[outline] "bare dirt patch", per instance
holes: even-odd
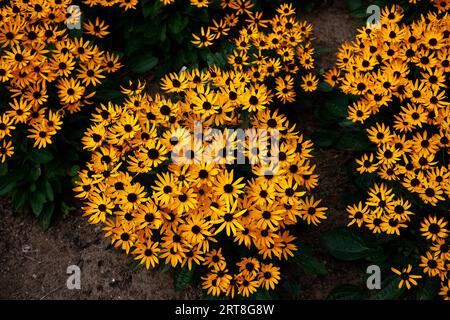
[[[199,298],[202,292],[198,289],[190,288],[183,292],[177,292],[173,289],[171,272],[149,271],[142,267],[132,270],[132,259],[117,249],[110,246],[109,240],[105,239],[99,227],[88,224],[85,219],[75,214],[66,218],[57,220],[48,231],[44,231],[37,225],[36,221],[31,215],[23,214],[12,214],[8,203],[3,202],[0,207],[1,216],[0,223],[0,234],[2,238],[0,245],[0,298],[5,299],[192,299]],[[68,265],[78,265],[81,269],[81,290],[70,290],[65,286],[68,277],[67,270]]]
[[[319,69],[322,68],[327,69],[333,67],[335,60],[335,54],[338,48],[343,42],[352,40],[356,33],[357,25],[354,18],[349,14],[342,0],[329,0],[316,9],[309,13],[302,12],[300,7],[298,8],[299,14],[299,18],[307,21],[313,25],[313,32],[315,37],[314,46],[321,49],[329,49],[325,52],[319,53],[316,63]]]
[[[314,248],[317,258],[324,263],[329,274],[325,276],[302,276],[298,278],[301,289],[300,299],[325,299],[334,287],[341,284],[358,282],[365,269],[362,264],[344,262],[333,258],[322,245],[321,238],[324,233],[338,226],[345,226],[348,222],[343,199],[343,195],[352,192],[353,188],[346,171],[346,166],[350,161],[354,161],[355,156],[350,152],[331,149],[323,149],[315,147],[316,154],[313,161],[316,165],[320,175],[319,186],[314,190],[315,195],[322,200],[322,205],[328,208],[328,218],[318,227],[311,226],[303,230],[300,239]],[[311,13],[300,13],[299,17],[313,24],[315,39],[314,44],[315,48],[327,49],[325,53],[319,51],[316,63],[317,68],[329,69],[334,65],[338,48],[343,42],[352,40],[356,33],[357,24],[348,12],[342,0],[332,0],[325,3]],[[320,108],[320,102],[311,109],[300,111],[299,120],[299,128],[307,137],[320,128],[318,121],[313,114],[314,108]]]

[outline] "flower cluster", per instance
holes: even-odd
[[[448,0],[425,0],[425,1],[430,3],[436,8],[437,8],[439,13],[445,12],[446,11],[450,9],[450,1]],[[409,3],[414,4],[418,4],[423,0],[408,0]]]
[[[204,72],[197,69],[167,76],[161,83],[168,95],[149,95],[144,90],[144,85],[139,84],[123,89],[126,99],[122,105],[109,104],[98,107],[91,126],[83,139],[83,144],[92,154],[86,170],[81,170],[75,191],[84,202],[83,211],[89,222],[105,224],[106,236],[110,237],[115,246],[123,249],[148,268],[164,263],[173,267],[198,268],[204,269],[203,286],[211,295],[248,296],[258,289],[273,289],[280,279],[280,271],[275,261],[289,258],[296,249],[295,238],[288,229],[299,221],[317,225],[325,218],[325,208],[319,207],[320,201],[306,194],[318,184],[318,176],[311,162],[312,142],[303,138],[282,114],[270,107],[273,97],[265,85],[254,82],[250,76],[241,70],[227,71],[212,67]],[[244,256],[236,250],[236,246],[243,248]],[[199,122],[202,128],[197,130]]]
[[[96,6],[111,7],[117,5],[121,8],[125,10],[136,9],[136,7],[139,2],[139,0],[83,0],[84,4],[91,7]]]
[[[193,6],[200,8],[205,8],[209,6],[212,1],[210,0],[190,0],[190,4]],[[159,0],[165,5],[169,5],[175,3],[176,0]]]
[[[265,19],[262,11],[252,11],[253,3],[248,0],[234,0],[230,1],[222,1],[222,7],[230,9],[234,12],[225,15],[223,19],[212,21],[213,25],[201,30],[199,35],[193,35],[194,39],[192,43],[200,47],[207,47],[223,37],[229,36],[233,52],[226,58],[233,69],[244,70],[255,82],[266,83],[271,83],[276,92],[276,98],[284,103],[291,103],[295,101],[296,97],[295,83],[301,83],[301,88],[308,93],[317,89],[318,80],[314,74],[310,72],[302,75],[302,71],[311,71],[314,67],[314,50],[311,45],[312,25],[304,21],[298,21],[292,4],[282,4],[276,10],[276,14],[270,19]],[[240,30],[234,30],[238,24]],[[231,38],[231,33],[237,35]]]
[[[34,147],[42,148],[51,143],[51,138],[60,130],[65,112],[74,113],[84,105],[89,104],[89,100],[95,93],[92,89],[105,78],[104,74],[113,72],[120,68],[118,57],[104,51],[83,37],[71,37],[64,23],[70,18],[72,24],[80,17],[80,13],[70,8],[71,1],[48,1],[38,0],[26,1],[21,0],[2,3],[0,11],[0,53],[0,87],[6,90],[3,110],[0,116],[0,157],[2,162],[13,154],[14,148],[11,139],[15,136],[15,132],[24,129],[28,131],[28,137],[34,139]],[[93,35],[105,35],[105,24],[98,19],[95,23],[89,22],[85,24],[86,33]]]
[[[380,29],[366,27],[359,30],[355,42],[343,44],[338,53],[337,67],[327,72],[325,78],[329,84],[339,86],[343,92],[361,97],[348,110],[348,118],[355,123],[367,124],[367,137],[376,147],[376,151],[364,155],[357,162],[359,173],[375,173],[384,181],[370,189],[366,202],[347,207],[352,224],[370,229],[373,233],[400,234],[401,230],[411,225],[413,214],[420,215],[422,236],[430,243],[428,252],[421,257],[423,272],[430,277],[440,277],[445,295],[448,291],[447,275],[450,267],[447,224],[448,206],[450,195],[450,166],[449,162],[450,148],[450,111],[448,99],[448,80],[450,68],[450,15],[430,13],[421,17],[416,23],[404,24],[400,22],[403,16],[401,8],[395,7],[383,9]],[[406,196],[397,196],[390,186],[401,185]],[[417,201],[422,209],[413,205],[412,201]]]

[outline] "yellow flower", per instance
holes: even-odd
[[[393,267],[391,267],[391,271],[397,275],[400,279],[398,286],[398,288],[403,288],[401,287],[406,286],[407,289],[411,289],[413,285],[417,287],[418,283],[416,279],[420,279],[423,277],[420,275],[416,275],[410,274],[412,270],[412,265],[408,263],[408,266],[400,270]]]

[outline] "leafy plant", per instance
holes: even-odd
[[[348,94],[348,103],[343,99],[341,103],[324,105],[326,110],[319,118],[324,118],[324,126],[333,126],[346,134],[342,140],[331,139],[324,134],[316,136],[327,146],[335,145],[347,150],[368,151],[357,159],[355,165],[350,167],[349,176],[358,189],[349,199],[354,204],[347,206],[349,226],[361,228],[366,232],[349,229],[337,229],[325,234],[324,241],[331,254],[342,260],[366,260],[379,264],[385,274],[382,289],[373,296],[377,299],[390,299],[418,297],[423,293],[426,297],[446,296],[450,286],[447,279],[448,267],[448,237],[447,220],[449,190],[448,179],[449,137],[445,118],[448,86],[444,76],[434,82],[434,77],[428,78],[427,73],[448,74],[448,56],[441,56],[441,50],[446,52],[447,44],[440,45],[433,34],[413,33],[422,25],[438,34],[448,33],[442,26],[442,21],[446,20],[445,9],[435,2],[424,1],[424,6],[435,8],[432,15],[415,7],[422,18],[411,24],[408,8],[388,7],[382,10],[381,22],[382,28],[362,28],[360,32],[371,34],[369,38],[360,35],[351,45],[344,43],[337,54],[337,67],[325,72],[325,81],[341,89],[343,93]],[[428,69],[430,55],[440,57],[438,62]],[[392,66],[397,62],[405,71],[395,75]],[[391,44],[382,49],[379,43],[389,38]],[[402,51],[408,51],[407,57],[399,55],[395,62],[393,56]],[[440,281],[441,289],[427,280]],[[411,45],[416,38],[422,44],[417,47]],[[405,32],[403,37],[393,29]],[[338,108],[347,105],[347,110]],[[374,59],[368,58],[374,52]],[[332,114],[327,119],[325,113]],[[347,120],[340,118],[346,114]],[[406,23],[401,23],[403,16]],[[393,37],[399,41],[392,42]]]
[[[157,78],[169,72],[177,72],[183,67],[207,66],[208,60],[220,58],[221,53],[219,44],[216,48],[208,48],[198,49],[191,43],[193,33],[198,31],[202,26],[208,23],[213,19],[222,15],[222,10],[219,5],[219,1],[212,2],[208,7],[200,8],[187,4],[183,1],[176,1],[166,6],[159,0],[141,0],[135,10],[129,10],[125,13],[119,8],[93,8],[93,14],[107,18],[110,23],[110,31],[115,37],[109,41],[105,41],[104,45],[122,53],[122,60],[130,72],[141,75],[150,73]]]
[[[83,25],[79,10],[71,7],[69,1],[57,2],[3,1],[1,5],[3,19],[0,24],[4,36],[1,40],[0,81],[1,102],[4,107],[0,116],[0,158],[2,165],[0,180],[0,195],[10,197],[14,208],[18,210],[23,208],[30,209],[39,219],[44,228],[48,227],[54,213],[71,206],[61,207],[68,198],[72,177],[76,175],[78,161],[83,157],[80,140],[89,106],[94,100],[95,92],[107,74],[111,74],[121,68],[117,55],[101,49],[95,42],[104,35],[98,32],[94,24],[87,23]],[[71,29],[70,24],[82,29]]]

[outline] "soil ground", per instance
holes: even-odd
[[[4,200],[0,205],[0,234],[2,239],[0,243],[0,298],[17,299],[193,299],[201,297],[201,291],[196,288],[189,288],[183,292],[175,292],[170,272],[148,271],[143,268],[132,270],[130,258],[110,246],[109,241],[104,239],[99,228],[88,224],[85,219],[76,214],[57,220],[47,232],[42,231],[32,216],[24,214],[13,214],[8,203]],[[317,193],[323,199],[323,205],[329,208],[329,218],[321,227],[307,229],[300,238],[315,248],[317,256],[326,264],[329,275],[324,277],[312,276],[303,276],[299,278],[301,290],[300,299],[324,299],[333,287],[342,283],[355,282],[355,274],[361,274],[362,266],[340,262],[327,255],[320,242],[321,235],[332,227],[345,224],[345,211],[341,199],[342,194],[349,191],[347,176],[343,169],[346,162],[352,159],[352,155],[342,151],[319,149],[315,159],[321,178]],[[316,46],[332,50],[320,55],[317,61],[319,68],[328,68],[333,66],[336,49],[343,41],[352,39],[355,32],[355,23],[340,1],[335,0],[317,8],[314,12],[302,14],[301,18],[312,22],[317,37]],[[67,267],[74,264],[81,267],[81,290],[68,290],[66,286],[67,274]],[[313,132],[317,125],[312,114],[302,114],[300,127],[307,137]]]
[[[322,149],[316,146],[315,149],[317,154],[313,161],[317,166],[320,175],[319,184],[315,191],[318,198],[323,199],[321,205],[328,208],[328,218],[318,227],[309,227],[304,229],[300,239],[315,249],[315,255],[327,266],[328,276],[302,276],[298,278],[301,289],[298,299],[325,299],[329,293],[335,286],[346,283],[354,283],[360,281],[358,276],[362,274],[364,266],[353,263],[352,264],[340,261],[330,256],[322,246],[320,238],[325,232],[336,227],[346,225],[347,217],[341,196],[351,191],[351,184],[345,171],[346,164],[350,161],[354,161],[354,157],[350,152],[328,149]],[[334,65],[337,49],[343,42],[352,40],[356,33],[357,26],[354,18],[352,18],[341,0],[332,0],[313,11],[315,12],[301,14],[300,18],[312,23],[316,39],[314,43],[315,47],[322,49],[316,61],[317,68],[326,70]],[[299,126],[300,130],[308,137],[318,128],[318,124],[310,109],[301,114]]]
[[[86,220],[80,216],[75,215],[60,219],[45,233],[30,214],[13,214],[9,208],[9,203],[2,203],[0,207],[2,214],[0,221],[0,233],[3,239],[0,243],[0,299],[157,299],[194,299],[200,297],[201,290],[190,288],[183,292],[176,292],[173,287],[171,274],[157,271],[148,271],[144,268],[132,269],[132,260],[111,246],[109,240],[105,239],[99,227],[87,224]],[[68,276],[66,268],[71,265],[78,265],[81,269],[81,290],[68,290],[66,284]]]

